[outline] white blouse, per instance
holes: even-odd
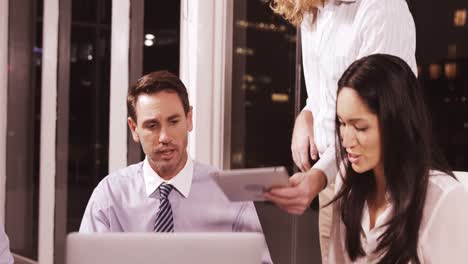
[[[417,249],[419,257],[422,263],[444,263],[457,264],[468,263],[468,190],[464,185],[453,178],[440,172],[432,171],[429,180],[427,194],[422,220],[419,232],[419,243]],[[372,253],[376,248],[378,244],[377,238],[384,233],[387,228],[383,226],[392,216],[393,208],[391,204],[376,218],[375,228],[370,229],[369,220],[370,218],[367,204],[365,204],[361,223],[364,234],[361,238],[362,246],[367,256],[360,258],[353,262],[348,257],[345,244],[345,230],[341,219],[338,205],[336,202],[333,206],[334,214],[330,241],[329,256],[330,263],[376,263],[379,258]],[[342,184],[341,178],[337,176],[336,185],[336,191],[338,191]]]
[[[305,109],[312,112],[314,120],[314,137],[321,159],[313,166],[325,173],[329,183],[333,182],[334,178],[337,173],[334,148],[335,118],[337,83],[342,74],[350,64],[356,60],[368,55],[378,53],[392,54],[401,58],[407,62],[415,73],[417,72],[415,57],[416,39],[414,22],[405,0],[330,0],[324,7],[319,9],[315,23],[311,23],[311,18],[306,16],[301,25],[302,49],[304,73],[308,97]]]

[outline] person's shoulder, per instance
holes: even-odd
[[[205,196],[207,195],[211,197],[213,201],[216,200],[216,203],[224,203],[226,206],[230,204],[237,204],[235,203],[231,203],[225,195],[220,187],[212,176],[212,174],[219,171],[219,169],[205,163],[198,161],[193,160],[194,167],[194,171],[193,175],[192,188],[191,192],[197,193],[201,193]],[[206,190],[210,190],[207,194]]]
[[[93,193],[90,199],[94,202],[103,206],[109,206],[114,198],[129,193],[130,189],[136,186],[140,186],[137,182],[139,181],[141,169],[142,169],[142,162],[120,169],[116,170],[112,172],[108,175],[103,178],[94,189]]]
[[[409,10],[407,3],[405,0],[360,0],[359,2],[360,8],[365,8],[367,9],[372,8],[375,10],[384,10],[389,9],[386,11],[390,11],[401,9],[405,9]]]
[[[109,188],[114,189],[123,187],[127,186],[132,182],[138,180],[139,174],[141,173],[143,162],[140,162],[111,172],[111,173],[102,179],[96,188],[96,189]]]
[[[381,34],[393,34],[402,35],[408,34],[413,35],[414,21],[407,4],[404,0],[362,0],[358,2],[358,7],[356,15],[354,19],[359,30],[365,34],[369,34],[369,31]],[[362,37],[367,37],[368,35]]]
[[[408,6],[405,0],[361,0],[359,4],[357,17],[361,17],[361,20],[366,21],[374,21],[376,20],[381,22],[390,21],[394,22],[399,21],[403,18],[403,21],[411,20],[412,22],[412,17]]]
[[[453,202],[453,200],[458,200],[462,198],[468,200],[468,189],[455,177],[444,172],[434,170],[430,171],[427,191],[426,198],[426,207],[431,211],[436,209],[444,204]]]
[[[219,170],[212,166],[208,164],[195,160],[193,160],[194,174],[197,178],[211,178],[210,175],[210,174]]]
[[[430,171],[424,212],[423,225],[431,226],[435,218],[443,216],[448,212],[455,212],[455,210],[466,210],[466,205],[468,202],[468,189],[459,181],[454,177],[444,172],[434,170]]]
[[[429,183],[428,181],[429,186],[429,190],[440,192],[442,195],[450,192],[457,188],[463,188],[463,184],[460,182],[454,177],[444,172],[439,171],[435,170],[431,170],[429,174]]]

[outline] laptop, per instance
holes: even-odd
[[[265,242],[263,235],[259,233],[72,233],[67,236],[66,255],[66,264],[87,264],[98,263],[127,264],[131,263],[140,264],[218,264],[260,264],[264,248]]]

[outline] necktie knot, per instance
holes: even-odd
[[[167,199],[169,195],[173,188],[173,185],[165,183],[163,183],[159,186],[160,198],[161,199]]]

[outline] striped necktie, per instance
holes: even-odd
[[[170,203],[168,197],[173,188],[171,184],[162,183],[159,187],[160,197],[160,203],[159,210],[157,214],[154,228],[154,232],[174,232],[174,228],[172,211]]]

